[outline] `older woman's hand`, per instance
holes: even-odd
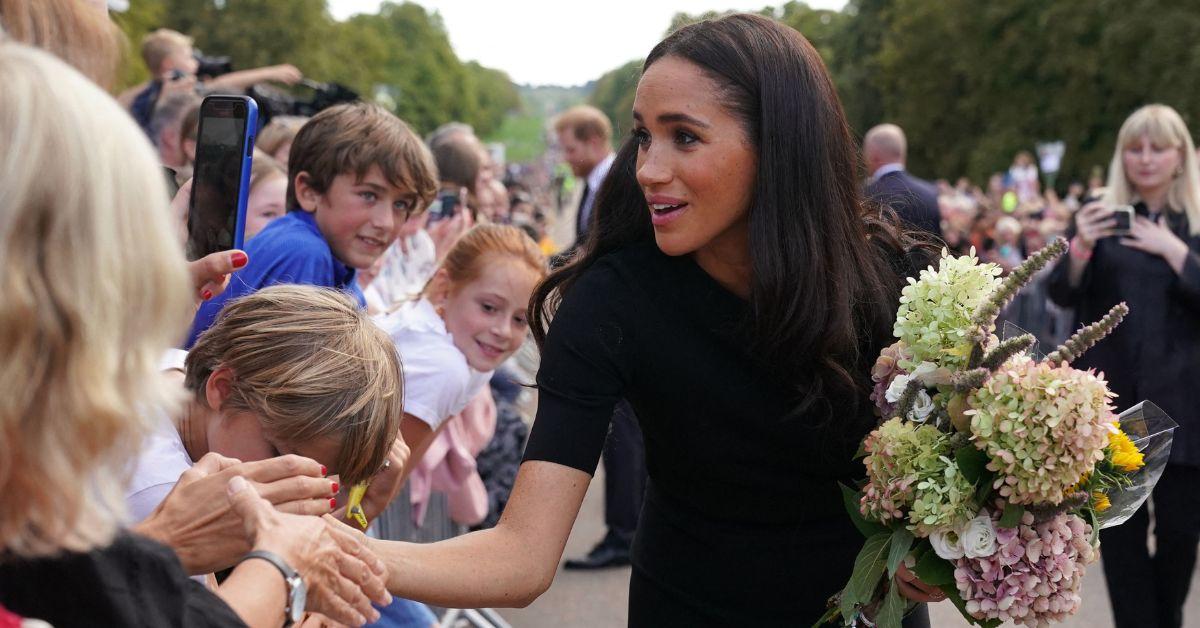
[[[260,494],[283,511],[301,514],[320,515],[331,512],[334,482],[324,478],[322,465],[313,460],[293,455],[248,463],[211,453],[206,455],[181,477],[171,492],[147,519],[133,527],[134,531],[171,547],[179,557],[186,571],[192,575],[208,573],[231,566],[251,548],[243,533],[243,522],[230,508],[225,492],[229,480],[235,476],[242,476],[254,483]]]
[[[245,535],[255,549],[272,552],[279,556],[301,575],[307,587],[307,610],[323,614],[338,622],[356,626],[379,619],[379,613],[371,605],[372,600],[381,605],[391,604],[391,597],[385,589],[386,573],[383,563],[368,550],[361,537],[338,528],[332,517],[318,518],[282,513],[260,496],[250,484],[240,477],[234,477],[228,484],[229,501],[234,511],[243,519]]]

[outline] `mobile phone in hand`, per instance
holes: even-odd
[[[431,223],[452,218],[459,209],[460,203],[460,199],[459,194],[442,192],[437,198],[437,201],[431,209],[428,221]]]
[[[1132,223],[1135,215],[1135,208],[1131,205],[1123,206],[1112,209],[1112,218],[1117,222],[1112,231],[1114,235],[1123,237],[1130,235]]]
[[[189,205],[187,252],[189,259],[195,260],[215,252],[243,247],[246,207],[257,120],[257,104],[247,96],[209,95],[201,103],[192,192]]]

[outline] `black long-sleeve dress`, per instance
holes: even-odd
[[[869,404],[864,399],[830,400],[808,413],[789,417],[796,400],[781,382],[787,378],[758,370],[738,332],[749,304],[723,289],[688,257],[670,258],[651,243],[618,250],[593,263],[566,295],[550,327],[538,377],[540,404],[524,459],[555,462],[592,473],[601,454],[614,405],[623,397],[632,404],[643,430],[650,481],[633,553],[629,624],[635,626],[811,625],[824,611],[827,598],[845,584],[863,540],[845,514],[838,485],[865,474],[860,461],[851,460],[859,442],[875,422]],[[862,350],[873,360],[885,338]]]

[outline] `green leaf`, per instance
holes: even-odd
[[[977,487],[975,495],[975,504],[981,507],[987,504],[990,496],[993,491],[993,482],[995,477],[995,473],[988,471],[981,480]]]
[[[988,472],[986,466],[989,461],[987,454],[970,442],[956,450],[955,457],[959,470],[968,481],[974,484],[980,481]]]
[[[875,618],[875,624],[880,628],[901,628],[904,612],[907,606],[907,601],[899,594],[899,587],[895,586],[891,586],[885,596],[882,604]]]
[[[889,579],[895,577],[896,572],[900,564],[908,554],[915,539],[912,533],[906,527],[902,526],[894,530],[891,540],[887,563],[887,573]]]
[[[999,521],[996,527],[1009,528],[1014,528],[1019,524],[1022,517],[1025,512],[1025,508],[1017,504],[1007,503]]]
[[[852,489],[843,484],[839,483],[842,492],[844,505],[849,516],[857,529],[867,538],[880,534],[890,533],[889,529],[881,524],[865,519],[860,512],[859,507],[861,496],[861,492]]]
[[[886,558],[891,538],[890,534],[885,532],[869,537],[865,542],[856,559],[851,577],[843,591],[840,605],[843,619],[850,621],[859,607],[869,604],[873,599],[886,567]]]
[[[954,585],[954,565],[947,560],[940,557],[933,551],[927,551],[920,558],[912,571],[926,584],[935,586]]]

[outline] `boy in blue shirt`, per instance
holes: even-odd
[[[437,192],[438,180],[433,159],[423,142],[404,122],[378,105],[361,102],[331,107],[314,116],[296,135],[289,155],[288,214],[271,223],[244,246],[250,264],[232,277],[224,293],[200,305],[187,341],[188,348],[213,322],[227,301],[276,283],[309,284],[349,291],[363,304],[363,296],[355,281],[356,270],[369,268],[396,238],[409,216],[425,210]]]

